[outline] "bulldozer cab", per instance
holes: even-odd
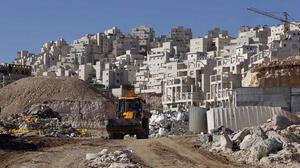
[[[123,119],[131,119],[140,118],[142,117],[143,109],[142,110],[143,104],[142,99],[141,99],[138,97],[121,97],[119,98],[118,109],[118,118]]]
[[[110,139],[123,139],[124,135],[128,134],[131,135],[136,135],[137,139],[141,139],[148,138],[149,132],[149,116],[148,112],[144,111],[143,107],[145,103],[145,102],[141,97],[137,96],[136,97],[132,89],[129,93],[128,97],[119,97],[118,105],[118,109],[117,113],[116,118],[112,119],[109,119],[106,128],[107,131]]]

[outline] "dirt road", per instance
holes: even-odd
[[[54,144],[52,139],[46,140],[37,143],[42,146],[42,147],[35,151],[9,151],[0,150],[0,167],[7,167],[18,168],[29,164],[44,168],[51,167],[55,168],[59,167],[68,168],[80,168],[84,167],[85,157],[85,153],[95,153],[100,151],[105,148],[109,150],[116,150],[124,148],[131,148],[134,150],[133,161],[138,163],[144,167],[151,167],[155,168],[160,167],[179,167],[183,168],[200,167],[250,167],[229,162],[228,160],[223,157],[213,155],[206,151],[202,151],[194,148],[192,143],[195,138],[196,137],[188,136],[186,137],[156,138],[141,140],[137,140],[134,138],[127,138],[124,140],[112,140],[96,138],[97,139],[89,138],[81,138],[74,140],[57,140],[56,138]]]

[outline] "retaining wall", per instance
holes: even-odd
[[[283,110],[279,107],[275,107],[255,106],[243,106],[245,107],[227,108],[214,108],[207,111],[207,126],[209,133],[211,129],[213,129],[222,126],[229,128],[232,130],[237,131],[235,130],[240,130],[246,127],[256,126],[260,125],[264,123],[274,115],[278,114],[283,115],[287,117],[295,123],[299,123],[299,118],[294,115],[291,113]]]
[[[300,88],[279,87],[275,88],[260,88],[250,87],[248,88],[237,88],[236,91],[235,106],[239,107],[240,106],[265,106],[276,107],[280,107],[284,110],[288,111],[295,114],[300,114]]]

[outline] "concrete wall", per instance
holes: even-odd
[[[273,107],[253,106],[244,106],[246,107],[226,108],[216,108],[210,109],[207,113],[207,126],[209,133],[211,129],[213,129],[222,126],[229,128],[235,131],[240,130],[246,127],[256,126],[260,125],[264,123],[270,118],[274,115],[280,114],[285,116],[295,123],[299,123],[299,118],[292,114],[283,110],[282,111],[280,107]]]
[[[193,106],[190,107],[189,118],[189,131],[193,132],[194,133],[207,132],[207,122],[206,113],[207,109]]]
[[[291,88],[291,112],[295,114],[300,115],[300,88]]]
[[[235,105],[238,106],[263,106],[280,107],[284,110],[297,114],[300,114],[300,88],[291,88],[279,87],[277,88],[237,88],[236,91],[236,98]]]

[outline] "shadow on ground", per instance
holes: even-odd
[[[27,142],[24,140],[19,139],[16,137],[12,136],[8,134],[0,134],[0,149],[5,150],[37,150],[37,146],[35,144],[28,142]]]

